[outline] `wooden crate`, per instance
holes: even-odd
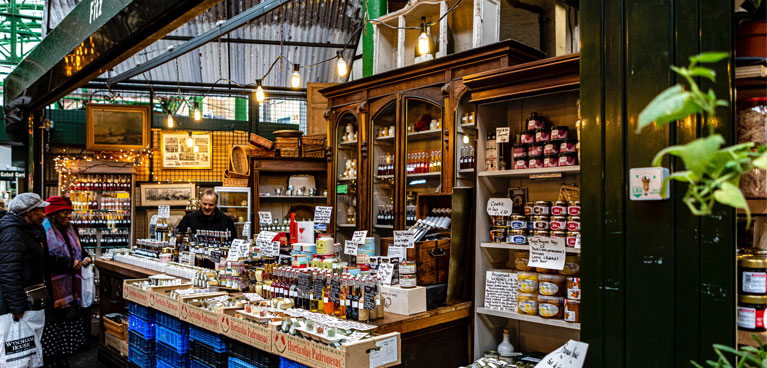
[[[127,341],[129,336],[129,326],[126,319],[121,325],[109,319],[104,316],[102,319],[106,332],[122,340]]]
[[[450,238],[433,241],[424,241],[415,243],[415,248],[407,249],[407,260],[416,262],[416,270],[417,284],[424,286],[444,283],[448,283],[450,251]],[[389,245],[393,244],[393,238],[381,238],[381,250],[383,256],[387,256]]]
[[[304,145],[310,145],[325,146],[326,139],[326,135],[324,134],[316,134],[312,135],[306,135],[301,137],[301,144]]]

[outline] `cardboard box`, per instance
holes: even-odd
[[[383,286],[381,292],[384,297],[384,310],[386,312],[404,315],[411,315],[421,313],[426,311],[426,288],[419,286],[412,288],[405,289],[398,286],[390,286],[392,287]]]
[[[149,304],[148,306],[162,312],[170,315],[179,319],[180,313],[180,304],[179,300],[170,297],[170,291],[178,289],[187,289],[192,288],[192,284],[180,284],[182,285],[160,286],[149,287]]]
[[[287,334],[277,331],[273,331],[272,338],[272,353],[279,355],[286,358],[312,367],[325,368],[353,368],[388,367],[401,364],[401,343],[400,334],[396,332],[359,341],[353,344],[342,346],[338,349],[300,337]]]
[[[186,322],[215,333],[220,333],[219,322],[219,314],[187,303],[193,299],[194,299],[227,295],[227,292],[218,292],[216,293],[206,293],[205,296],[197,295],[184,296],[180,297],[180,308],[179,319]]]
[[[120,339],[120,338],[111,334],[107,332],[105,335],[105,345],[113,348],[119,352],[119,353],[127,358],[128,354],[129,346],[128,341]]]
[[[144,279],[128,279],[124,280],[123,285],[123,299],[139,304],[143,306],[149,306],[149,294],[148,290],[143,289],[133,284],[136,282],[148,281],[150,279],[146,278]]]
[[[265,324],[261,324],[243,319],[235,317],[236,311],[242,309],[238,308],[232,307],[223,309],[223,313],[219,315],[220,319],[220,327],[221,333],[225,336],[266,352],[272,352],[272,328]]]

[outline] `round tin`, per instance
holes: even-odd
[[[535,201],[534,204],[533,210],[533,214],[538,215],[550,215],[551,203],[546,201]]]
[[[528,163],[527,167],[528,169],[543,168],[543,157],[541,156],[534,156],[536,157],[531,157],[528,159]]]
[[[533,216],[532,218],[533,228],[534,228],[536,232],[540,230],[549,230],[550,228],[549,216]]]
[[[559,158],[557,154],[550,154],[545,156],[543,160],[543,167],[545,168],[558,167],[558,164]]]
[[[543,142],[547,142],[551,140],[551,130],[549,129],[538,129],[537,131],[536,129],[535,141],[538,143]]]
[[[573,153],[577,152],[577,146],[578,140],[576,139],[567,139],[560,144],[560,153]]]
[[[520,157],[522,158],[515,159],[513,169],[527,169],[528,167],[528,159],[525,157]]]
[[[573,166],[577,165],[577,153],[560,153],[559,158],[559,166]]]
[[[522,132],[520,138],[520,143],[525,144],[530,144],[535,143],[535,130],[529,130]]]
[[[553,142],[548,142],[544,144],[543,154],[559,154],[560,152],[560,144]]]

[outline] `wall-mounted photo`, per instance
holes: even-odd
[[[141,200],[141,206],[151,207],[160,205],[179,206],[186,205],[190,199],[195,198],[195,183],[178,183],[176,184],[140,184]]]
[[[150,133],[149,106],[139,106],[104,104],[88,104],[86,108],[86,149],[90,151],[142,150],[148,147]]]
[[[212,147],[212,133],[192,133],[191,135],[187,132],[162,133],[161,139],[162,165],[163,169],[212,169],[211,153]]]

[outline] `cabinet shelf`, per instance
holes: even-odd
[[[389,179],[393,179],[394,177],[394,175],[376,175],[375,178],[377,179],[384,180]]]
[[[476,130],[477,128],[475,124],[460,124],[460,127],[466,129],[466,128],[470,129],[474,129]]]
[[[442,132],[441,128],[436,130],[428,130],[419,132],[409,133],[407,135],[407,140],[413,142],[417,141],[430,140],[437,139],[441,137]]]
[[[389,143],[394,141],[396,137],[394,136],[387,136],[383,137],[376,137],[375,140],[380,142]]]
[[[275,199],[308,200],[314,200],[327,199],[327,197],[325,196],[259,196],[259,199]]]
[[[395,227],[392,225],[382,225],[374,224],[375,229],[376,228],[388,229],[392,229]]]
[[[438,177],[442,174],[439,172],[430,172],[428,173],[421,173],[407,174],[408,179],[409,178],[414,177]]]
[[[357,145],[358,143],[358,141],[354,140],[356,141],[339,142],[339,146],[347,146],[352,147]]]
[[[247,206],[230,206],[220,205],[217,207],[221,208],[225,208],[242,209],[246,209],[249,207]]]
[[[344,178],[338,179],[338,182],[349,182],[357,180],[357,178],[355,177],[353,178]]]
[[[480,243],[480,247],[485,248],[503,249],[514,250],[529,250],[529,245],[521,245],[509,243]],[[573,254],[581,253],[581,248],[571,248],[567,247],[566,250],[567,253],[575,253]]]
[[[475,172],[476,171],[472,168],[473,169],[460,169],[459,168],[458,173],[465,174],[474,174]]]
[[[560,319],[548,319],[537,316],[526,315],[513,312],[493,310],[482,307],[477,307],[476,312],[480,314],[488,315],[529,322],[546,325],[570,329],[579,330],[581,329],[581,324],[568,322]]]
[[[355,224],[337,224],[337,227],[342,228],[356,228],[357,225]]]
[[[524,177],[536,175],[557,174],[580,174],[580,166],[563,166],[565,167],[529,169],[508,170],[488,171],[482,171],[478,172],[478,176],[483,177],[506,177],[510,178],[519,177]]]

